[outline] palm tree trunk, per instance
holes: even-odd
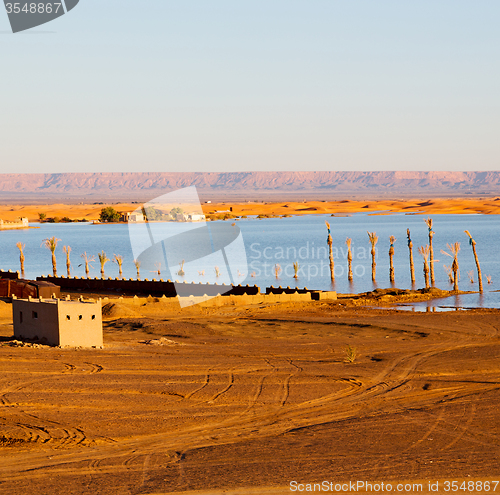
[[[390,283],[394,283],[395,279],[394,266],[393,260],[394,252],[394,244],[396,240],[395,236],[390,236],[390,247],[389,251],[390,265]]]
[[[24,278],[25,274],[25,258],[23,250],[24,250],[25,245],[19,242],[18,244],[17,242],[17,246],[20,252],[20,263],[21,273],[21,277]]]
[[[347,257],[348,263],[348,279],[349,281],[353,281],[352,263],[353,255],[352,257],[351,244],[351,240],[349,237],[346,241],[346,242],[348,249],[348,253]]]
[[[414,265],[413,250],[413,244],[411,240],[410,234],[410,230],[408,228],[407,230],[408,245],[409,251],[410,272],[411,280],[411,284],[414,285],[415,283],[415,270]]]
[[[482,274],[479,262],[476,251],[475,242],[475,241],[471,243],[475,260],[475,261],[477,268],[478,278],[479,288],[479,292],[483,292],[482,275]]]
[[[333,245],[333,240],[330,231],[330,224],[327,222],[325,222],[327,226],[328,232],[327,245],[328,243],[329,249],[329,262],[330,268],[331,280],[333,283],[335,279],[334,268],[334,261],[332,245]]]
[[[464,232],[469,236],[469,242],[472,247],[474,257],[477,269],[478,277],[479,288],[479,292],[483,292],[482,275],[482,274],[477,254],[476,249],[476,242],[472,237],[469,231],[465,230]]]
[[[376,265],[375,256],[376,254],[375,247],[372,247],[371,251],[372,261],[372,281],[375,281],[376,277]]]
[[[53,275],[55,277],[57,277],[57,270],[56,259],[55,252],[52,252],[52,257]]]
[[[429,265],[427,261],[425,259],[424,261],[424,268],[423,270],[424,272],[425,286],[427,290],[430,286],[429,281]]]
[[[430,280],[433,287],[435,284],[434,262],[433,250],[433,246],[432,241],[434,233],[431,229],[429,232],[429,248],[430,252],[429,253],[430,273]]]
[[[454,291],[456,291],[456,293],[459,289],[458,284],[458,263],[456,259],[454,259],[452,264],[452,268],[454,276]]]

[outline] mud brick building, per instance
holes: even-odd
[[[43,340],[52,345],[76,347],[103,347],[101,300],[95,301],[48,299],[35,299],[31,298],[25,299],[13,298],[13,311],[14,333],[15,337],[21,339],[34,339]]]

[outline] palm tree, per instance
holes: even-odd
[[[183,259],[181,263],[179,263],[180,268],[178,272],[176,273],[180,276],[184,276],[185,275],[185,271],[183,269],[185,263],[185,259],[184,261]]]
[[[332,247],[333,243],[333,241],[330,230],[330,225],[329,223],[325,221],[327,228],[328,232],[327,243],[329,247],[329,258],[330,268],[331,280],[333,283],[335,279],[334,268],[334,260]]]
[[[431,283],[434,287],[435,281],[434,267],[433,244],[433,236],[436,232],[432,231],[433,220],[430,218],[428,218],[424,220],[427,226],[428,226],[429,246],[429,253],[430,273],[430,277]]]
[[[137,275],[137,280],[141,280],[140,275],[140,269],[141,263],[138,259],[134,260],[134,264],[136,269]]]
[[[294,274],[293,278],[297,279],[299,278],[298,275],[300,265],[299,265],[298,261],[297,261],[293,263],[294,273]]]
[[[71,247],[69,246],[63,246],[63,250],[66,255],[66,259],[67,275],[69,279],[71,276],[71,264],[70,257]]]
[[[20,260],[21,274],[22,278],[24,278],[25,270],[25,265],[24,267],[25,259],[24,252],[25,244],[18,242],[16,245],[20,252]]]
[[[351,281],[353,280],[352,263],[352,259],[353,259],[351,247],[352,239],[347,237],[346,242],[346,243],[348,250],[347,261],[348,259],[348,280]]]
[[[411,230],[407,229],[407,234],[409,253],[410,270],[411,280],[411,284],[414,285],[415,283],[415,271],[414,267],[413,250],[413,244],[410,235],[410,231]]]
[[[372,248],[371,247],[372,265],[372,281],[375,281],[376,277],[376,260],[375,262],[376,252],[375,248],[377,241],[378,243],[378,237],[376,236],[376,232],[367,232],[367,233],[369,237]]]
[[[156,262],[155,264],[155,268],[157,268],[153,271],[151,272],[158,276],[161,277],[161,262]]]
[[[60,240],[55,237],[50,237],[52,238],[44,239],[41,246],[44,246],[51,251],[52,255],[52,259],[53,275],[55,277],[57,277],[57,266],[55,252],[57,245]]]
[[[280,274],[282,270],[280,265],[279,264],[275,264],[274,269],[274,271],[276,279],[278,279]]]
[[[478,258],[476,251],[476,242],[472,237],[469,231],[465,230],[464,232],[469,236],[469,242],[472,248],[475,261],[477,269],[478,277],[479,288],[479,292],[483,292],[482,274]]]
[[[419,254],[422,256],[424,265],[423,272],[424,272],[425,284],[426,289],[430,288],[429,279],[429,256],[430,250],[429,245],[424,246],[420,246],[418,249]]]
[[[390,247],[389,251],[390,265],[390,283],[394,283],[395,279],[394,266],[393,260],[394,252],[394,244],[396,240],[395,236],[390,236]]]
[[[123,258],[121,255],[117,255],[115,253],[112,261],[118,265],[119,269],[119,274],[120,280],[123,276],[123,271],[122,267],[123,263]]]
[[[460,243],[456,241],[453,245],[447,244],[447,246],[450,252],[449,253],[443,250],[441,250],[442,253],[453,258],[453,261],[451,267],[453,274],[454,291],[458,291],[459,268],[458,259],[458,253],[460,250]]]
[[[107,258],[106,254],[102,249],[101,253],[98,253],[98,256],[101,268],[101,278],[104,279],[105,277],[105,273],[104,269],[105,265],[109,260],[110,262],[109,258]]]
[[[87,253],[85,251],[81,256],[83,259],[85,263],[85,269],[86,277],[89,278],[89,267],[92,268],[93,268],[92,263],[95,262],[95,256],[88,257]]]

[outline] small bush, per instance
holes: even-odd
[[[356,348],[352,347],[351,345],[347,345],[346,349],[345,350],[346,357],[345,360],[347,363],[354,363],[356,358],[357,354]]]

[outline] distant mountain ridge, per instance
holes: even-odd
[[[232,197],[275,196],[333,197],[345,195],[370,196],[387,196],[408,195],[412,196],[439,195],[500,195],[500,171],[470,172],[421,172],[399,171],[362,172],[334,171],[312,172],[230,172],[204,173],[182,172],[120,173],[70,173],[48,174],[0,174],[0,200],[12,197],[53,197],[89,199],[151,198],[158,194],[193,185],[197,187],[203,197]]]

